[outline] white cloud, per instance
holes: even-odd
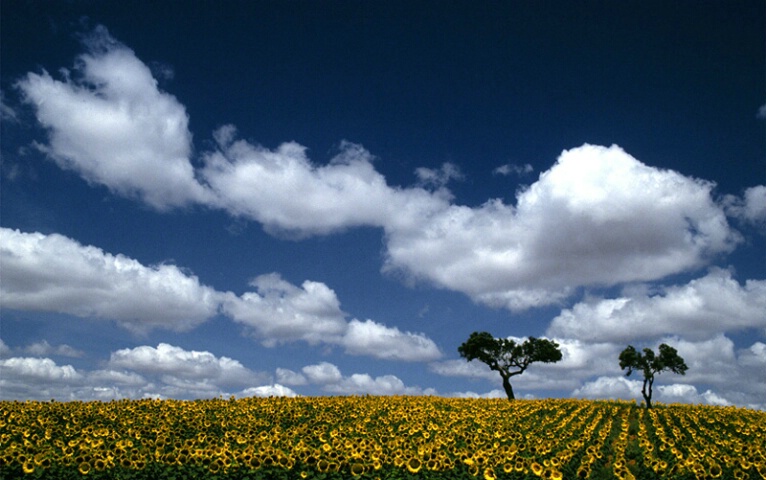
[[[443,376],[453,376],[460,377],[479,378],[491,381],[499,380],[499,376],[496,372],[492,371],[484,364],[478,361],[474,361],[468,362],[463,359],[454,359],[429,363],[429,369],[433,372]]]
[[[261,338],[266,346],[274,346],[281,342],[302,340],[314,345],[319,343],[344,346],[346,353],[354,355],[364,355],[387,360],[416,361],[429,361],[440,357],[441,353],[435,343],[424,335],[401,331],[370,320],[364,322],[354,319],[348,322],[334,291],[321,282],[305,281],[300,288],[287,282],[276,273],[257,277],[250,285],[256,287],[256,292],[248,292],[239,297],[230,294],[224,303],[224,312],[236,321],[253,329],[256,337]]]
[[[386,375],[375,377],[365,374],[353,374],[337,383],[326,386],[324,389],[329,392],[337,394],[350,395],[360,395],[364,394],[375,395],[434,395],[436,392],[432,389],[423,389],[419,387],[409,387],[404,384],[402,380],[393,375]]]
[[[532,173],[534,169],[531,164],[526,164],[522,165],[512,164],[505,164],[498,167],[492,173],[496,175],[508,176],[512,174],[519,175],[526,175]]]
[[[723,200],[724,205],[728,214],[733,217],[755,225],[766,226],[766,186],[762,185],[757,186],[746,189],[742,198],[731,195],[726,195]]]
[[[762,372],[766,371],[766,344],[760,342],[756,342],[747,349],[742,349],[739,353],[739,364],[746,367],[753,367],[758,369]]]
[[[318,364],[305,366],[302,370],[303,374],[308,381],[313,384],[325,385],[336,384],[341,381],[342,375],[338,367],[328,362],[322,362]]]
[[[369,320],[348,322],[334,291],[321,282],[306,281],[299,287],[286,282],[277,274],[260,275],[250,283],[257,289],[239,297],[201,285],[197,278],[172,265],[146,266],[122,255],[112,255],[92,246],[85,246],[58,234],[47,235],[0,228],[0,263],[3,273],[0,299],[2,308],[54,312],[113,320],[133,332],[145,332],[153,328],[163,328],[182,331],[191,329],[218,313],[219,308],[232,319],[248,327],[267,346],[301,340],[313,344],[342,345],[348,353],[392,360],[417,361],[433,360],[441,355],[434,342],[423,335],[400,331]],[[42,350],[45,345],[38,345],[32,353],[73,355],[77,352]]]
[[[49,144],[41,148],[63,168],[73,170],[90,182],[103,185],[120,195],[139,198],[159,210],[211,200],[209,192],[195,180],[194,170],[189,160],[192,138],[185,109],[173,96],[159,90],[149,68],[136,57],[133,51],[113,39],[104,27],[97,27],[86,43],[87,53],[78,56],[73,76],[66,72],[64,80],[56,80],[46,72],[29,74],[17,83],[26,101],[35,108],[38,122],[49,130]]]
[[[539,390],[554,391],[570,391],[581,386],[583,382],[598,376],[620,374],[618,358],[621,347],[611,343],[588,343],[575,339],[553,338],[559,345],[562,352],[562,360],[555,363],[533,363],[524,374],[514,377],[512,381],[515,388],[521,391],[535,391]],[[499,387],[499,376],[496,372],[492,372],[497,376],[497,384]]]
[[[156,347],[142,346],[114,351],[102,370],[78,370],[70,365],[59,366],[50,358],[15,357],[0,360],[0,390],[4,399],[107,400],[121,398],[211,398],[221,396],[228,397],[234,392],[239,396],[264,395],[291,395],[291,390],[278,384],[268,384],[269,376],[264,373],[251,371],[237,361],[223,356],[218,357],[207,351],[189,351],[167,344],[160,344]]]
[[[221,295],[209,287],[201,285],[197,277],[186,274],[175,266],[166,264],[147,267],[135,260],[121,255],[112,255],[92,246],[84,246],[69,238],[56,234],[25,233],[0,227],[0,263],[3,273],[3,280],[0,286],[0,301],[3,308],[64,313],[77,316],[112,319],[131,331],[144,332],[153,328],[163,328],[175,330],[189,330],[216,314]]]
[[[458,166],[452,163],[446,162],[438,169],[431,169],[423,167],[417,168],[415,172],[421,186],[440,188],[445,186],[452,180],[461,180],[465,178]]]
[[[532,363],[524,374],[514,377],[514,381],[519,381],[528,376],[536,370],[541,371],[543,375],[550,376],[557,380],[563,380],[581,375],[591,376],[603,373],[611,373],[620,372],[616,362],[604,362],[605,358],[618,358],[620,348],[616,344],[606,343],[589,344],[576,339],[562,338],[550,338],[558,344],[562,354],[562,358],[559,362],[551,363]],[[477,360],[469,362],[463,359],[455,359],[436,362],[431,362],[428,367],[438,375],[450,376],[477,377],[494,380],[501,378],[498,373],[489,369],[487,365]],[[520,343],[527,339],[515,337],[507,337]]]
[[[11,352],[11,348],[6,345],[2,339],[1,337],[0,340],[0,357],[10,356]]]
[[[76,349],[66,344],[62,344],[54,347],[45,340],[31,344],[24,349],[26,353],[40,357],[51,355],[56,355],[76,358],[84,356],[84,352]]]
[[[289,369],[281,368],[276,368],[276,379],[278,383],[283,384],[294,386],[306,385],[308,381],[305,376],[299,373],[293,371]]]
[[[572,396],[576,398],[601,399],[634,399],[639,402],[644,402],[641,392],[642,380],[630,380],[624,377],[600,377],[596,380],[587,383],[573,392]],[[657,385],[653,388],[652,403],[676,403],[703,404],[724,406],[732,403],[711,390],[707,390],[701,394],[693,385],[683,384],[670,384],[668,385]]]
[[[666,343],[677,349],[679,355],[683,358],[689,369],[684,378],[684,383],[704,383],[721,385],[730,381],[738,373],[733,341],[721,333],[711,338],[699,341],[695,341],[674,337],[663,338],[654,343]]]
[[[739,284],[727,270],[714,269],[705,276],[694,280],[685,285],[664,287],[656,295],[640,294],[612,299],[593,299],[563,310],[552,322],[546,334],[554,336],[576,338],[589,341],[632,341],[672,334],[677,334],[694,338],[708,337],[723,332],[766,327],[766,280],[747,280],[744,285]]]
[[[407,212],[406,203],[413,193],[423,202],[441,204],[431,199],[431,194],[423,190],[405,193],[389,188],[383,176],[372,167],[372,156],[360,146],[346,142],[342,143],[340,153],[327,165],[319,166],[312,163],[306,155],[305,148],[295,143],[284,143],[274,152],[242,140],[234,141],[234,128],[229,126],[215,133],[221,150],[205,154],[205,166],[201,174],[218,196],[217,204],[233,215],[257,220],[270,230],[301,236],[309,234],[322,234],[354,226],[381,226],[389,223],[389,218]]]
[[[459,398],[492,398],[503,399],[507,398],[506,394],[502,390],[495,389],[488,392],[482,394],[471,391],[461,392],[454,392],[448,396]]]
[[[432,389],[423,389],[419,387],[408,387],[396,375],[386,375],[373,377],[368,374],[353,374],[349,376],[344,376],[336,365],[328,362],[323,362],[313,365],[308,365],[302,368],[303,377],[311,384],[320,386],[325,392],[344,395],[361,395],[365,394],[376,395],[433,395],[437,392]]]
[[[758,119],[766,119],[766,104],[760,106],[756,115]]]
[[[7,105],[4,91],[0,90],[0,120],[5,121],[12,122],[16,122],[18,117],[14,109]]]
[[[609,343],[600,343],[590,344],[577,339],[565,338],[553,338],[559,345],[562,352],[562,360],[553,364],[540,364],[539,367],[549,370],[556,370],[570,376],[575,374],[580,371],[586,372],[590,375],[595,375],[608,372],[614,372],[618,370],[617,362],[606,362],[605,359],[616,359],[619,355],[620,348],[617,345]]]
[[[339,154],[327,165],[315,165],[306,157],[305,148],[294,142],[284,144],[273,151],[236,139],[234,126],[224,126],[212,134],[220,146],[217,151],[203,153],[204,168],[196,172],[191,162],[192,140],[185,109],[174,96],[159,90],[150,68],[135,56],[134,52],[111,37],[104,27],[98,27],[86,43],[87,52],[78,57],[74,75],[65,74],[63,80],[56,80],[46,72],[28,74],[17,84],[27,102],[35,108],[38,122],[49,130],[48,144],[39,147],[63,168],[73,170],[90,182],[106,186],[119,195],[137,198],[159,210],[196,204],[225,209],[231,215],[257,220],[271,231],[299,236],[323,234],[353,226],[378,226],[417,221],[416,216],[423,208],[432,209],[443,205],[442,191],[435,194],[422,189],[397,190],[390,187],[372,165],[372,156],[360,146],[347,142],[342,143]],[[458,175],[454,167],[444,167],[438,177],[450,179]],[[196,177],[204,179],[208,184],[201,184]]]
[[[103,369],[90,372],[87,376],[88,382],[92,384],[95,391],[106,386],[111,386],[114,393],[118,392],[122,389],[128,388],[137,389],[144,387],[148,383],[145,377],[135,372],[120,370]]]
[[[52,398],[67,400],[76,399],[74,391],[82,386],[86,378],[71,365],[58,366],[56,362],[48,358],[26,357],[12,357],[5,359],[0,359],[0,390],[4,399],[33,399],[48,400]]]
[[[272,385],[268,385],[256,387],[252,387],[244,390],[235,396],[238,397],[297,397],[298,395],[296,392],[289,388],[279,384]]]
[[[657,351],[659,343],[666,343],[676,348],[689,367],[686,375],[677,375],[670,372],[663,372],[656,376],[654,400],[667,403],[676,402],[713,404],[718,405],[733,404],[761,409],[766,408],[766,367],[766,346],[761,342],[756,342],[749,348],[736,351],[732,340],[720,334],[711,338],[696,341],[675,337],[659,337],[647,345],[635,344],[639,349],[646,345]],[[642,399],[640,392],[643,378],[639,371],[627,378],[619,367],[618,357],[625,344],[611,343],[589,343],[578,339],[553,338],[560,346],[563,356],[561,361],[553,364],[533,363],[524,374],[512,377],[511,382],[518,397],[537,392],[571,392],[572,397]],[[501,377],[479,361],[467,362],[461,358],[429,363],[430,370],[438,375],[465,377],[488,383],[500,393]],[[452,393],[456,396],[475,396],[475,392]]]
[[[340,303],[334,291],[321,282],[305,281],[300,288],[285,281],[277,274],[268,274],[257,277],[250,284],[256,288],[256,292],[248,292],[239,297],[228,295],[223,305],[224,312],[236,321],[245,325],[253,330],[257,337],[262,338],[265,345],[272,346],[285,341],[304,340],[311,344],[332,341],[345,332],[347,328],[345,314],[340,308]]]
[[[407,332],[401,332],[397,327],[387,327],[368,319],[364,322],[354,319],[348,324],[348,329],[340,342],[346,349],[346,353],[354,355],[365,355],[381,359],[411,361],[430,361],[441,357],[441,353],[435,343],[424,335]]]
[[[585,383],[584,385],[573,392],[572,396],[576,398],[605,399],[621,399],[642,398],[641,395],[642,382],[638,380],[631,380],[621,376],[613,377],[602,376],[593,381]]]
[[[186,382],[204,382],[217,386],[228,386],[247,385],[259,382],[262,376],[246,368],[238,361],[224,356],[218,357],[207,351],[188,351],[176,346],[160,343],[157,347],[141,346],[130,349],[121,349],[112,353],[107,365],[113,369],[124,369],[146,375],[157,375],[162,376],[164,382],[178,384]]]
[[[763,346],[758,341],[749,349],[742,349],[736,354],[732,340],[721,334],[709,339],[698,341],[669,337],[656,340],[649,347],[656,351],[658,343],[666,343],[676,348],[689,368],[685,375],[677,375],[670,372],[661,372],[655,378],[653,401],[668,403],[701,403],[715,405],[728,405],[733,404],[759,409],[766,408],[762,398],[766,398],[766,375],[763,366],[766,360],[757,358]],[[601,398],[634,398],[639,401],[643,401],[640,391],[643,378],[640,371],[630,376],[609,372],[594,379],[585,374],[579,375],[580,386],[573,390],[572,397]],[[610,363],[617,364],[617,356],[610,356]]]
[[[724,212],[710,199],[712,184],[644,165],[618,147],[584,146],[563,152],[553,167],[540,175],[540,179],[518,195],[515,207],[493,199],[477,209],[454,205],[427,216],[414,230],[387,229],[388,250],[387,269],[401,269],[417,278],[429,280],[438,286],[466,293],[479,302],[516,309],[555,303],[565,299],[576,286],[605,285],[651,280],[701,267],[713,254],[729,251],[738,238],[728,226]]]
[[[725,392],[726,400],[737,405],[750,406],[754,408],[766,408],[766,402],[762,399],[766,398],[766,371],[763,367],[766,361],[758,355],[763,354],[763,344],[757,341],[749,348],[735,351],[734,341],[721,334],[701,342],[674,338],[664,339],[665,343],[673,345],[685,361],[689,368],[685,376],[675,378],[678,382],[694,385],[698,388],[707,388],[717,392]]]
[[[53,360],[46,358],[20,357],[15,357],[0,361],[0,366],[2,369],[2,379],[9,379],[21,377],[47,382],[78,381],[83,377],[70,365],[58,366]]]
[[[567,339],[555,338],[562,352],[562,360],[555,363],[532,363],[524,373],[511,378],[512,387],[517,394],[536,390],[557,391],[570,391],[579,387],[585,381],[599,375],[620,374],[617,358],[621,347],[614,344],[605,343],[597,344],[588,344],[575,339]],[[467,362],[463,358],[429,363],[429,369],[438,375],[464,377],[485,380],[498,387],[502,385],[500,375],[478,360]],[[519,342],[526,340],[521,338],[508,337]]]
[[[708,390],[700,394],[696,388],[692,385],[672,384],[674,385],[661,385],[657,387],[657,395],[656,400],[665,403],[683,403],[706,404],[724,406],[731,405],[731,402],[713,392]]]

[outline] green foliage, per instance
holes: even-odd
[[[644,348],[642,353],[637,351],[632,345],[628,345],[621,353],[619,357],[620,365],[621,369],[627,370],[626,376],[630,376],[634,370],[638,371],[642,371],[644,378],[643,383],[642,392],[647,408],[651,408],[652,386],[656,375],[664,371],[670,371],[677,374],[685,375],[688,368],[682,357],[679,356],[676,349],[663,343],[659,347],[660,354],[656,355],[654,351],[649,348]]]
[[[513,368],[518,368],[522,373],[532,362],[540,362],[549,363],[561,360],[562,355],[558,344],[554,341],[532,337],[520,344],[511,339],[493,337],[489,332],[473,332],[467,341],[458,348],[460,355],[469,361],[477,359],[486,364],[493,370],[504,371],[509,371]]]
[[[688,368],[684,361],[678,354],[676,349],[663,343],[659,346],[660,354],[656,355],[653,350],[646,348],[643,349],[643,353],[639,353],[631,344],[620,354],[620,368],[628,370],[626,375],[630,375],[634,369],[643,371],[645,377],[650,377],[665,370],[684,375]]]
[[[476,359],[488,365],[490,369],[499,373],[503,380],[503,385],[510,400],[515,398],[509,381],[510,377],[521,374],[534,362],[551,363],[561,361],[562,355],[557,342],[549,340],[530,337],[520,344],[511,339],[493,337],[489,332],[473,332],[467,341],[458,347],[459,354],[468,361]]]

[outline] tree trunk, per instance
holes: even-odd
[[[503,387],[509,400],[514,400],[515,398],[513,390],[511,384],[509,380],[510,376],[502,375],[503,383]]]
[[[649,377],[644,379],[643,387],[642,390],[642,394],[644,398],[646,404],[646,408],[648,409],[652,408],[651,400],[652,394],[652,389],[653,377]],[[648,385],[648,393],[647,390],[647,383]]]

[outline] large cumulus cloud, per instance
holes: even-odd
[[[393,229],[388,236],[388,268],[399,268],[449,289],[465,292],[476,300],[487,304],[519,309],[558,302],[567,297],[577,286],[609,286],[627,282],[653,280],[702,266],[714,255],[731,250],[739,237],[729,228],[724,212],[711,198],[712,184],[645,165],[617,146],[607,147],[584,145],[563,152],[556,163],[528,188],[518,194],[515,207],[494,199],[477,208],[453,205],[427,218],[419,228],[408,231]]]

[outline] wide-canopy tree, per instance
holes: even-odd
[[[516,399],[510,381],[511,377],[523,373],[532,362],[552,363],[561,360],[562,356],[559,346],[555,341],[530,337],[522,343],[518,343],[514,340],[505,338],[496,338],[487,332],[473,332],[467,341],[460,345],[458,349],[460,355],[470,361],[477,359],[489,366],[491,370],[498,371],[503,381],[503,387],[509,400]]]
[[[633,370],[641,370],[644,376],[642,392],[647,409],[651,408],[652,388],[656,374],[666,371],[684,375],[688,368],[683,359],[678,353],[676,349],[663,343],[659,347],[659,355],[649,348],[644,348],[642,353],[637,351],[632,345],[628,345],[621,353],[619,357],[620,363],[620,367],[627,370],[626,376],[630,376]]]

